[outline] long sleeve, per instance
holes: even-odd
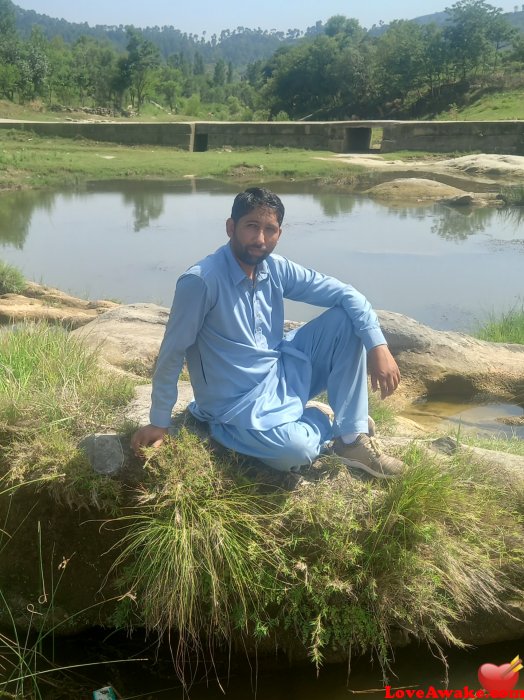
[[[210,306],[208,290],[204,280],[194,274],[186,274],[178,279],[174,299],[164,337],[161,345],[153,378],[152,401],[150,413],[150,423],[158,427],[168,427],[171,421],[171,412],[178,398],[177,383],[187,349],[194,344]]]
[[[377,315],[364,295],[350,285],[333,278],[303,267],[281,257],[279,262],[284,265],[283,276],[284,284],[283,293],[286,298],[328,308],[339,305],[345,310],[352,322],[355,332],[361,339],[367,351],[378,345],[387,344],[380,327]]]

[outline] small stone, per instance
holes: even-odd
[[[122,469],[124,462],[124,455],[119,436],[113,432],[106,434],[92,434],[83,439],[79,444],[79,448],[85,452],[94,471],[99,474],[108,475],[112,475],[116,474]]]

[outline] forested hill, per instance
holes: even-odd
[[[304,35],[311,36],[320,32],[323,24],[319,23],[304,33],[297,29],[290,29],[284,31],[253,29],[240,26],[231,30],[225,29],[218,35],[214,34],[210,36],[184,33],[173,26],[149,27],[140,30],[141,34],[159,48],[161,55],[165,59],[174,54],[184,54],[189,61],[193,61],[195,53],[199,53],[206,64],[214,64],[221,58],[227,63],[231,62],[235,68],[244,67],[253,62],[269,58],[278,48],[296,43],[297,39]],[[21,38],[29,40],[33,27],[40,26],[46,39],[51,39],[56,36],[61,36],[66,43],[73,43],[83,36],[88,36],[100,40],[109,40],[114,47],[122,51],[126,50],[128,40],[125,25],[114,26],[98,25],[93,27],[85,23],[74,23],[40,14],[32,10],[25,10],[13,4],[17,29]]]
[[[446,24],[446,22],[449,18],[449,14],[445,11],[421,16],[412,19],[412,21],[420,25],[425,25],[433,23],[441,27]],[[509,24],[522,31],[524,31],[524,11],[513,12],[503,13],[502,16]],[[390,25],[388,24],[383,24],[379,26],[375,25],[370,29],[370,35],[379,36],[386,32]]]
[[[201,35],[183,32],[173,26],[147,27],[140,30],[143,36],[159,48],[161,55],[165,59],[174,54],[184,54],[191,62],[198,51],[206,64],[214,64],[221,58],[227,63],[231,62],[235,68],[245,68],[248,64],[267,59],[280,47],[293,45],[302,37],[312,37],[323,33],[324,25],[320,20],[303,32],[296,28],[283,31],[249,28],[240,26],[234,29],[223,29],[219,35],[206,36],[206,31]],[[118,49],[122,51],[126,50],[128,39],[124,25],[114,26],[101,25],[91,26],[87,23],[75,23],[20,8],[13,3],[17,30],[22,38],[28,39],[34,26],[40,26],[48,40],[60,35],[66,43],[73,43],[83,36],[89,36],[101,40],[108,40]],[[442,26],[449,15],[444,11],[414,18],[413,21],[421,25],[432,23]],[[518,29],[524,30],[524,11],[503,14],[504,18]],[[369,29],[371,35],[379,36],[387,30],[389,24],[383,24]]]

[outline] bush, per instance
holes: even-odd
[[[24,291],[27,285],[24,277],[21,271],[17,268],[5,262],[0,260],[0,294],[13,293],[19,294]]]
[[[475,335],[480,339],[492,342],[524,344],[524,304],[520,308],[515,307],[499,315],[492,314],[484,325],[478,329]]]

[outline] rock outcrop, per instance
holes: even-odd
[[[23,294],[4,294],[0,296],[0,323],[36,322],[41,321],[60,324],[67,328],[75,329],[87,324],[100,315],[118,306],[117,303],[105,300],[93,301],[86,301],[67,294],[57,289],[47,287],[29,281]]]
[[[132,371],[137,368],[144,371],[151,370],[157,355],[164,333],[169,313],[168,309],[154,304],[138,303],[120,306],[109,311],[85,326],[73,332],[75,336],[84,340],[88,346],[99,350],[102,358],[112,365]]]
[[[482,193],[468,192],[436,180],[412,177],[408,178],[397,178],[377,185],[365,191],[368,196],[388,202],[415,203],[440,202],[447,205],[458,207],[500,206],[504,204],[504,199],[501,195],[493,193]]]

